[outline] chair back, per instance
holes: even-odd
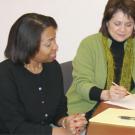
[[[71,84],[73,79],[72,76],[72,69],[73,71],[72,65],[72,61],[66,61],[68,62],[61,63],[61,67],[63,76],[64,90],[65,95],[66,93],[69,88]]]

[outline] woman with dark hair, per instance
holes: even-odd
[[[68,101],[68,108],[70,114],[77,112],[83,113],[86,112],[86,117],[89,118],[93,110],[97,105],[100,101],[111,100],[117,100],[122,98],[126,96],[128,92],[135,93],[135,34],[135,0],[108,0],[108,2],[105,9],[101,27],[99,33],[94,34],[89,36],[82,41],[79,47],[76,55],[73,61],[73,82],[70,88],[67,93]],[[116,82],[113,85],[112,82]]]
[[[52,17],[46,16],[40,14],[32,13],[22,15],[16,22],[15,22],[11,28],[9,35],[8,42],[7,46],[5,50],[5,55],[7,59],[0,63],[0,117],[1,121],[0,122],[3,127],[1,130],[2,133],[17,134],[25,134],[64,135],[79,135],[85,128],[87,122],[83,114],[77,114],[68,116],[67,111],[67,100],[64,94],[62,74],[59,63],[55,60],[58,47],[56,40],[56,35],[57,25],[55,21]],[[57,126],[51,126],[52,124]]]

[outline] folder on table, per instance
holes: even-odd
[[[106,124],[110,124],[124,126],[128,126],[135,127],[135,110],[122,109],[114,108],[109,108],[104,111],[98,114],[90,119],[89,118],[89,122],[94,122]]]

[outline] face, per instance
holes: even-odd
[[[40,63],[51,62],[54,60],[55,60],[56,56],[56,53],[58,49],[58,46],[56,42],[56,29],[53,28],[53,27],[49,27],[45,29],[42,34],[41,37],[40,47],[38,52],[33,59],[35,61]]]
[[[121,42],[129,38],[132,34],[133,30],[135,26],[133,18],[129,17],[121,11],[120,10],[116,12],[113,16],[109,22],[107,22],[107,26],[109,34],[113,37],[112,38],[119,42]]]

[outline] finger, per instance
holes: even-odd
[[[76,129],[74,128],[70,128],[71,134],[75,135],[76,133]]]
[[[120,90],[124,92],[127,92],[127,89],[125,87],[121,86],[120,85]]]

